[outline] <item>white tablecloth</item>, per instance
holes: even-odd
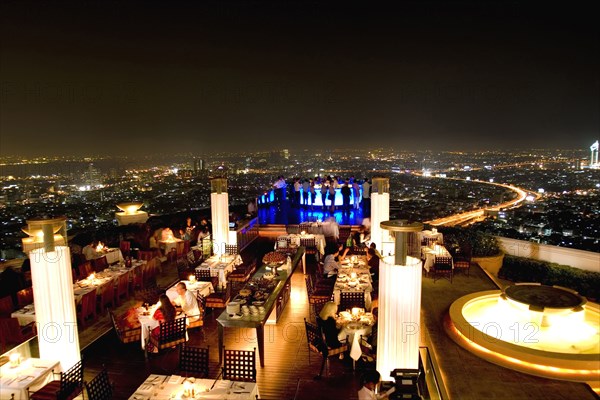
[[[17,318],[20,326],[24,326],[36,321],[34,304],[29,304],[23,308],[13,312],[11,315],[12,318]]]
[[[340,341],[348,337],[348,342],[350,346],[350,357],[356,361],[361,357],[362,353],[360,346],[360,336],[366,336],[370,335],[372,328],[370,324],[362,323],[358,321],[354,321],[343,325],[340,331],[338,337]]]
[[[450,253],[447,250],[444,246],[436,245],[432,248],[426,246],[422,246],[421,249],[422,257],[425,259],[424,264],[424,268],[428,273],[435,262],[435,255],[440,256],[451,257]]]
[[[164,249],[164,254],[166,255],[170,253],[170,251],[177,248],[177,243],[184,241],[181,239],[175,238],[171,241],[159,241],[160,247]]]
[[[227,380],[220,380],[216,381],[211,379],[185,378],[177,375],[169,376],[152,374],[148,377],[130,398],[130,400],[150,399],[154,400],[183,399],[184,381],[187,380],[189,386],[194,385],[195,395],[194,399],[237,400],[255,400],[258,394],[258,388],[256,383],[250,382],[235,382]]]
[[[52,371],[59,366],[59,361],[48,360],[44,360],[36,358],[31,358],[23,361],[18,367],[11,368],[10,362],[3,365],[0,369],[0,399],[5,400],[11,399],[13,393],[15,400],[24,400],[29,399],[28,390],[33,391],[37,390],[53,379]]]
[[[200,266],[196,267],[196,270],[206,269],[210,269],[211,273],[211,276],[217,276],[219,280],[219,285],[222,287],[226,287],[227,283],[227,275],[233,271],[234,267],[242,263],[242,260],[238,253],[238,255],[221,255],[223,256],[216,255],[209,258],[204,261]]]

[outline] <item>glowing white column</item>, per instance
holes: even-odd
[[[422,271],[421,260],[413,257],[406,257],[406,265],[394,265],[394,257],[385,257],[380,264],[379,277],[379,297],[377,351],[377,357],[376,366],[381,375],[383,380],[390,380],[390,373],[395,369],[418,369],[419,363],[421,291],[421,285]]]
[[[225,245],[229,243],[229,215],[228,204],[227,181],[225,178],[215,178],[211,180],[211,205],[213,252],[216,254],[225,254]]]
[[[55,246],[53,251],[47,251],[43,248],[37,249],[30,252],[31,269],[33,290],[35,295],[35,309],[40,357],[43,359],[60,360],[62,369],[68,369],[80,360],[80,350],[78,336],[77,322],[71,269],[70,252],[68,246]]]
[[[376,245],[377,250],[382,254],[389,254],[389,248],[384,249],[384,242],[390,242],[389,234],[380,227],[381,222],[389,220],[389,205],[390,201],[389,194],[389,178],[373,178],[373,191],[371,195],[371,239]]]

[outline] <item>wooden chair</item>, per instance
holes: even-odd
[[[327,302],[331,301],[331,295],[330,297],[324,298],[318,298],[311,300],[309,297],[310,317],[311,319],[316,322],[316,319],[319,314],[324,306]]]
[[[89,383],[85,382],[85,387],[88,394],[88,400],[111,400],[113,397],[113,386],[109,379],[108,373],[105,367],[104,367],[101,372],[92,379]]]
[[[91,261],[85,261],[78,266],[78,279],[81,279],[79,280],[85,279],[94,272]]]
[[[129,273],[125,273],[118,277],[117,287],[115,287],[114,300],[114,305],[115,307],[121,304],[121,300],[126,301],[129,296]]]
[[[76,315],[77,313],[77,319],[80,327],[84,329],[89,320],[91,322],[95,322],[97,317],[96,309],[96,305],[97,301],[96,298],[97,292],[95,288],[89,292],[84,294],[81,299],[81,302],[77,306]]]
[[[34,393],[31,394],[29,398],[32,400],[44,400],[48,399],[67,400],[75,399],[83,390],[83,374],[84,370],[83,361],[81,360],[67,370],[67,371],[59,373],[59,379],[50,382]]]
[[[256,347],[252,351],[240,350],[228,350],[223,346],[223,365],[222,376],[224,380],[251,382],[256,382]]]
[[[365,308],[365,296],[364,292],[350,292],[342,291],[340,294],[340,303],[338,309],[342,311],[346,310],[350,310],[355,307]]]
[[[109,266],[107,260],[106,256],[102,256],[92,261],[93,268],[95,272],[99,272],[104,270],[105,269]]]
[[[117,318],[113,312],[109,310],[111,321],[114,329],[121,343],[125,344],[135,342],[140,342],[141,336],[141,325],[134,327],[129,328],[123,325]]]
[[[97,312],[104,315],[107,309],[115,307],[114,292],[114,286],[112,282],[108,282],[97,288]]]
[[[465,246],[460,249],[453,257],[453,262],[454,268],[458,271],[464,271],[468,277],[469,276],[471,263],[472,253],[470,247]]]
[[[151,334],[151,329],[148,335],[148,340],[158,351],[177,346],[187,341],[186,333],[187,329],[187,317],[182,317],[180,318],[176,318],[174,321],[164,322],[159,325],[159,334],[157,338]],[[147,345],[145,349],[149,349]]]
[[[303,246],[305,249],[305,254],[310,255],[314,255],[318,260],[319,254],[319,253],[317,249],[316,242],[315,238],[300,238],[300,246]]]
[[[231,284],[227,284],[225,290],[219,292],[215,292],[206,297],[206,308],[225,308],[230,299],[231,295]]]
[[[0,344],[1,352],[5,352],[7,344],[13,344],[15,345],[23,343],[36,335],[35,326],[35,321],[25,326],[20,326],[17,318],[0,318]]]
[[[200,312],[200,315],[196,316],[189,316],[190,320],[188,324],[188,330],[201,327],[204,325],[204,312],[206,308],[206,300],[199,290],[196,294],[196,298]],[[195,320],[191,320],[192,318]]]
[[[156,250],[139,250],[138,253],[138,259],[143,260],[148,262],[154,258],[157,257]]]
[[[239,252],[237,244],[233,245],[227,244],[225,246],[225,253],[228,255],[235,255],[239,254]]]
[[[21,308],[34,302],[33,289],[32,287],[28,287],[17,292],[17,297],[18,307]]]
[[[207,268],[202,268],[200,269],[196,269],[194,273],[197,281],[211,282],[215,290],[217,289],[219,281],[218,280],[218,276],[211,276],[211,270]]]
[[[452,257],[448,256],[437,256],[436,254],[434,263],[432,267],[434,284],[438,280],[442,278],[447,278],[452,284],[453,274],[453,268]]]
[[[318,353],[323,359],[319,373],[315,378],[321,378],[324,369],[325,367],[328,375],[329,372],[328,361],[330,357],[338,355],[347,351],[348,349],[347,341],[337,348],[330,348],[325,341],[323,335],[319,326],[311,323],[304,319],[307,339],[307,344],[309,355],[309,366],[310,364],[310,353],[313,352]]]
[[[338,243],[341,244],[346,243],[347,240],[351,234],[351,226],[345,225],[339,227],[339,232]]]
[[[131,255],[131,244],[129,241],[122,240],[120,243],[119,247],[121,251],[123,257],[127,257]]]
[[[208,378],[209,374],[209,347],[205,348],[188,346],[184,344],[180,347],[179,364],[179,373],[181,374],[185,373],[185,376],[192,376],[198,378]]]

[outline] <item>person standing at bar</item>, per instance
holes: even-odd
[[[362,185],[362,199],[363,211],[363,215],[370,215],[370,192],[371,186],[367,177],[365,179]]]
[[[343,201],[343,205],[342,212],[344,214],[349,214],[350,208],[350,201],[351,191],[348,180],[347,179],[341,189],[341,193]]]

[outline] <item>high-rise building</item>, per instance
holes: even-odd
[[[599,149],[599,142],[597,139],[590,147],[591,154],[590,159],[590,168],[596,169],[600,169],[600,164],[598,155]]]

